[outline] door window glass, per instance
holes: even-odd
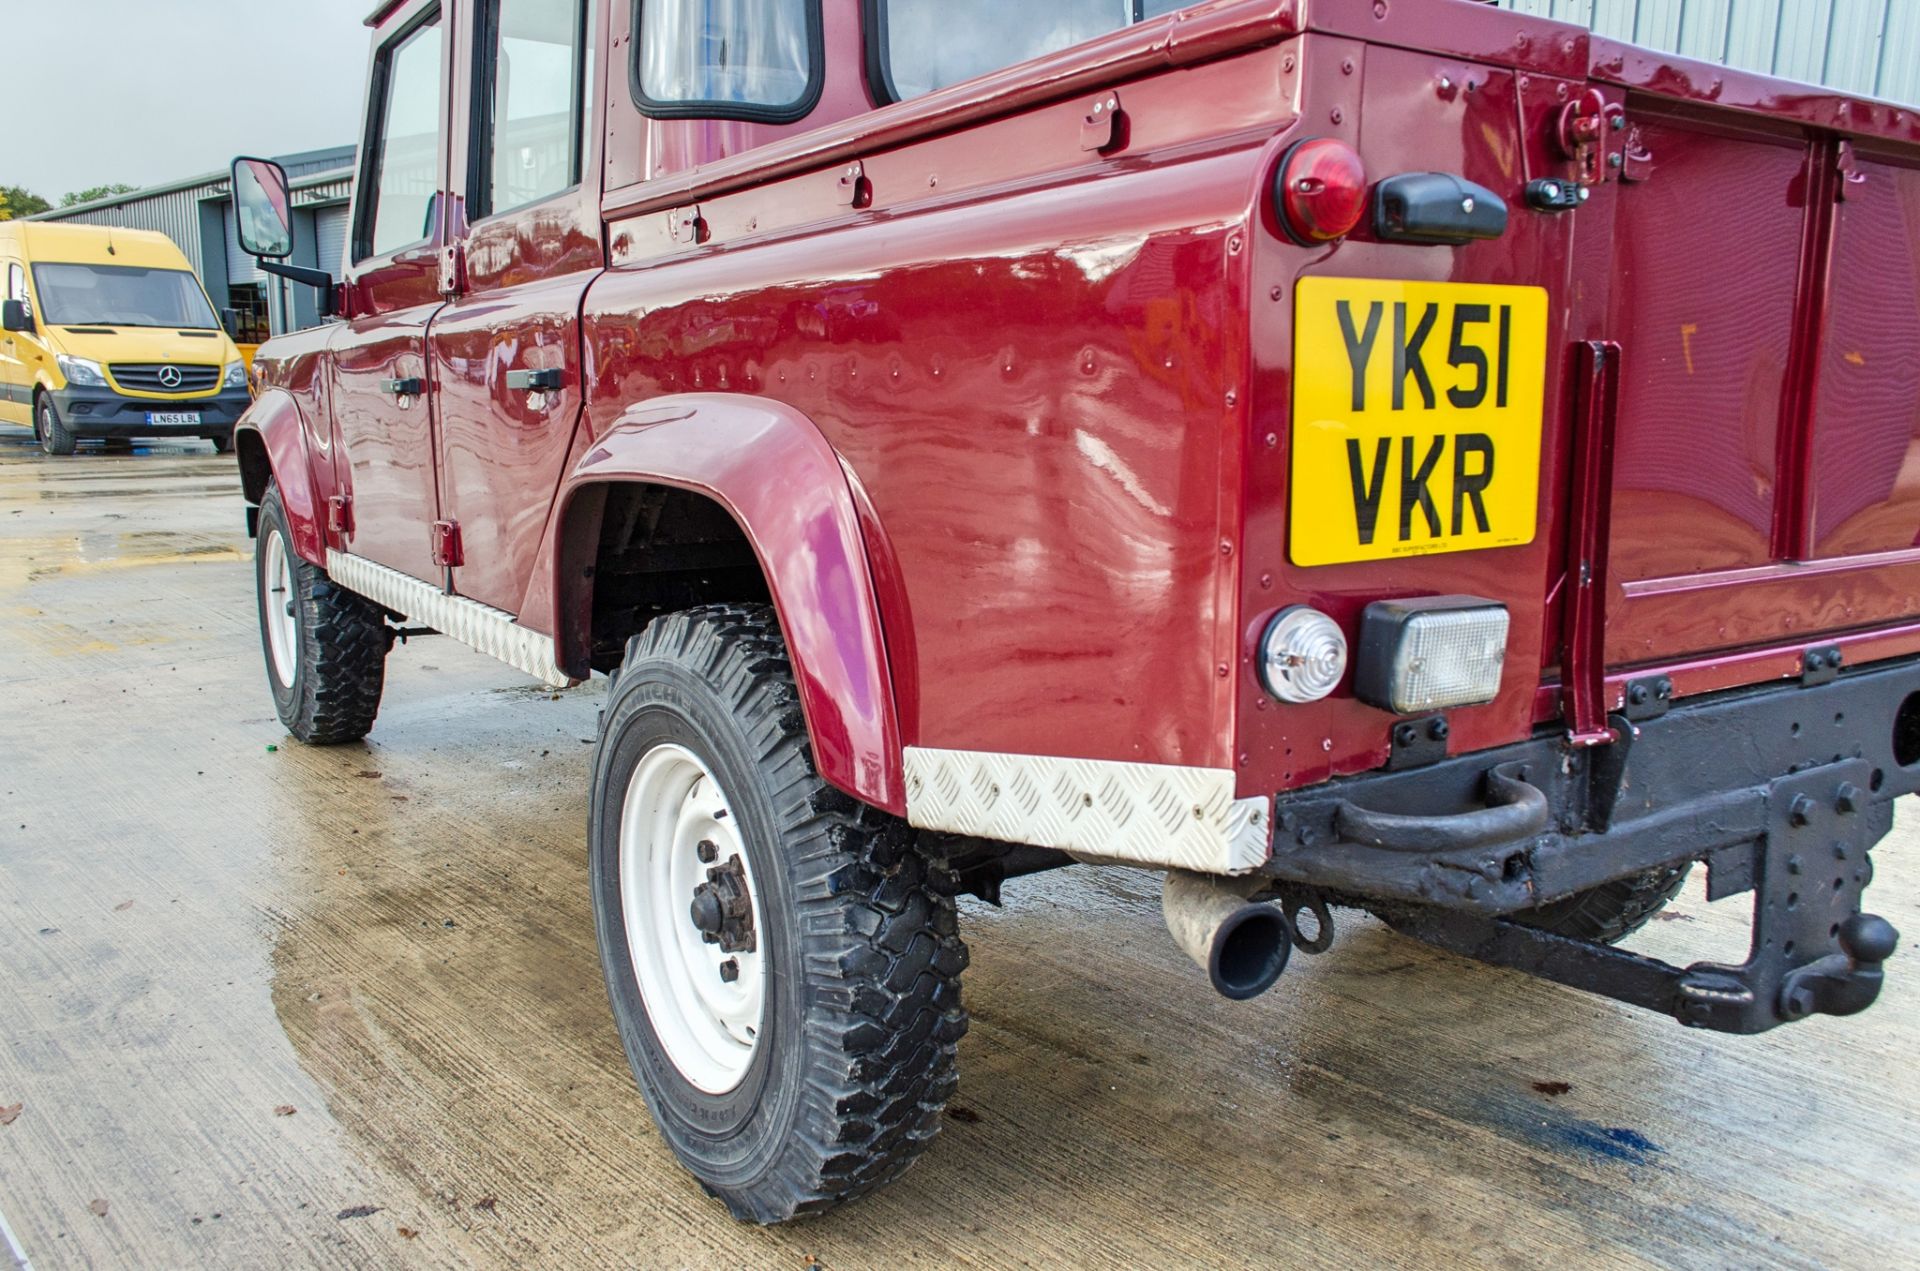
[[[431,236],[430,218],[440,185],[442,36],[437,13],[380,54],[374,80],[375,104],[370,116],[378,122],[365,182],[368,207],[362,214],[355,257],[382,256]]]
[[[479,166],[483,183],[469,194],[470,214],[476,217],[537,201],[576,184],[580,173],[584,12],[581,0],[495,0],[490,10],[491,66],[482,68],[479,83],[492,86],[483,136],[487,151]]]
[[[11,263],[8,269],[8,288],[6,298],[22,301],[31,313],[31,302],[27,292],[25,272],[19,263]]]
[[[1055,0],[1047,4],[1029,0],[870,0],[870,39],[877,43],[877,64],[886,83],[873,86],[887,100],[903,100],[1062,49],[1134,23],[1162,16],[1191,4],[1195,0]]]
[[[816,90],[818,0],[640,0],[636,79],[642,106],[655,114],[733,116],[749,118],[793,118],[804,112]]]

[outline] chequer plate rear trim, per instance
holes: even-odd
[[[1234,797],[1234,774],[1229,770],[989,752],[907,747],[904,752],[909,822],[916,827],[1061,849],[1113,860],[1220,874],[1248,872],[1268,860],[1270,838],[1270,800]]]

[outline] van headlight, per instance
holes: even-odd
[[[1262,684],[1279,701],[1300,704],[1319,700],[1330,694],[1340,681],[1347,667],[1348,647],[1343,630],[1331,617],[1308,606],[1296,604],[1277,613],[1268,625],[1260,643],[1259,671]]]
[[[108,381],[101,365],[93,360],[62,354],[55,354],[55,362],[70,385],[85,387],[108,387]]]
[[[1455,595],[1370,603],[1362,616],[1353,692],[1363,703],[1404,715],[1491,702],[1500,692],[1510,618],[1505,606],[1482,598]]]
[[[242,388],[247,387],[247,375],[244,361],[236,361],[226,364],[223,375],[222,384],[222,389]]]

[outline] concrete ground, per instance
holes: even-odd
[[[1004,911],[967,902],[962,921],[973,950],[960,1092],[940,1141],[897,1186],[827,1218],[771,1231],[737,1225],[674,1164],[632,1083],[604,1001],[584,880],[585,776],[601,682],[551,696],[494,662],[438,638],[395,650],[380,721],[365,745],[307,750],[277,725],[264,679],[234,465],[196,445],[48,460],[21,430],[0,427],[0,1252],[41,1266],[518,1265],[675,1267],[1597,1265],[1920,1266],[1920,1162],[1910,1143],[1920,1104],[1920,973],[1904,951],[1875,1010],[1744,1039],[1686,1031],[1671,1021],[1447,956],[1344,914],[1337,945],[1247,1005],[1219,1000],[1163,934],[1152,875],[1081,869],[1010,884]],[[1708,908],[1696,887],[1637,946],[1670,958],[1738,957],[1745,940],[1738,902]],[[1909,811],[1883,851],[1872,907],[1920,935],[1919,819]]]

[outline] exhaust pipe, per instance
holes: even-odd
[[[1228,999],[1247,1000],[1269,989],[1285,969],[1293,944],[1293,933],[1286,914],[1271,904],[1250,902],[1249,896],[1271,883],[1263,878],[1230,878],[1169,869],[1163,887],[1163,916],[1174,941],[1207,973],[1214,988]]]

